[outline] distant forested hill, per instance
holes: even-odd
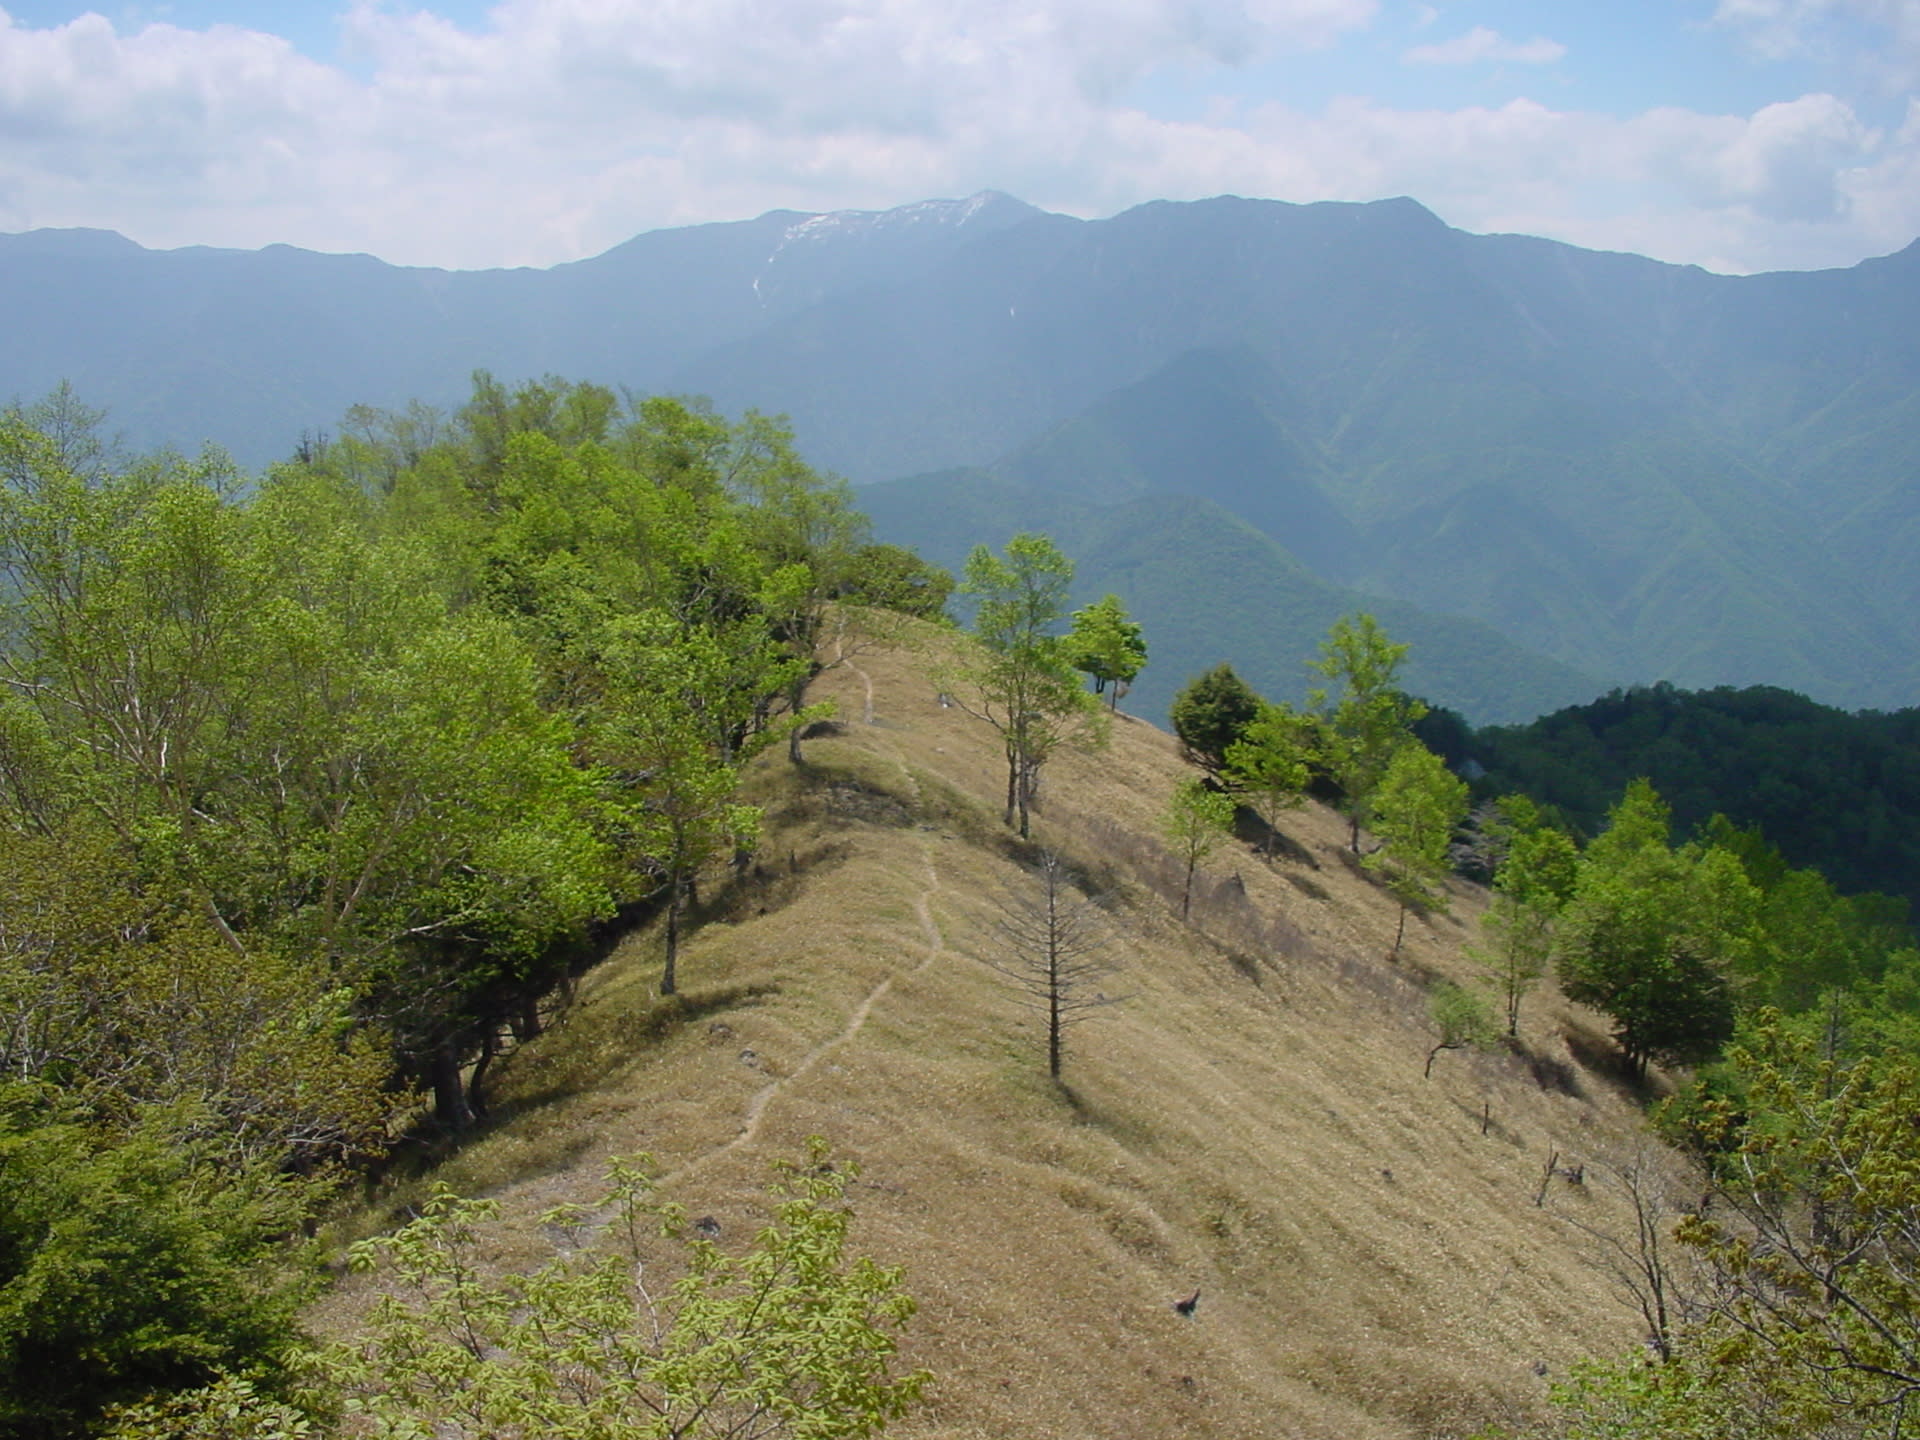
[[[1920,710],[1849,714],[1771,686],[1694,692],[1658,685],[1615,691],[1589,704],[1566,708],[1526,725],[1485,728],[1449,743],[1456,760],[1469,756],[1486,770],[1483,787],[1495,793],[1519,791],[1558,806],[1591,835],[1632,778],[1646,777],[1672,806],[1676,826],[1689,831],[1719,812],[1743,827],[1756,825],[1795,867],[1816,867],[1844,892],[1878,891],[1920,900]]]
[[[990,194],[875,213],[793,214],[648,234],[595,258],[545,271],[441,272],[292,250],[152,252],[98,231],[0,236],[0,303],[9,320],[0,395],[32,398],[66,378],[141,444],[221,442],[256,466],[333,427],[349,404],[457,403],[476,365],[508,381],[549,372],[641,391],[708,395],[725,411],[787,412],[808,459],[864,483],[918,476],[900,536],[950,527],[945,491],[967,470],[1012,488],[1003,521],[1020,526],[1052,507],[1205,503],[1257,530],[1318,583],[1481,625],[1567,674],[1692,686],[1773,683],[1846,707],[1912,705],[1920,691],[1920,245],[1840,271],[1733,277],[1521,237],[1456,232],[1411,200],[1301,206],[1233,198],[1145,205],[1108,220],[1078,221]],[[1234,624],[1294,626],[1271,612],[1266,567],[1199,574],[1200,548],[1170,588],[1214,596]],[[1523,678],[1485,702],[1473,683],[1447,695],[1485,720],[1573,696]],[[1137,607],[1150,635],[1185,623],[1174,610]]]
[[[1270,536],[1209,499],[1153,493],[1102,505],[1057,492],[1026,489],[973,471],[865,488],[855,493],[879,534],[957,572],[975,543],[998,548],[1022,528],[1046,532],[1076,561],[1075,606],[1115,592],[1145,625],[1150,661],[1123,702],[1126,709],[1164,726],[1173,697],[1190,678],[1224,659],[1270,699],[1297,702],[1322,678],[1308,669],[1335,618],[1370,609],[1394,638],[1412,645],[1406,673],[1416,691],[1482,721],[1518,721],[1592,695],[1601,683],[1560,663],[1527,651],[1481,622],[1434,615],[1402,602],[1362,594],[1319,578]]]

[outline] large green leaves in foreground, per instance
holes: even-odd
[[[1695,1272],[1673,1267],[1667,1275],[1684,1319],[1666,1338],[1669,1361],[1645,1357],[1581,1366],[1555,1393],[1561,1416],[1549,1432],[1565,1440],[1894,1440],[1912,1433],[1920,1398],[1920,1078],[1920,1062],[1894,1051],[1848,1065],[1791,1031],[1775,1012],[1762,1012],[1747,1044],[1729,1051],[1728,1066],[1740,1103],[1710,1099],[1689,1119],[1705,1163],[1697,1208],[1676,1229],[1699,1263]]]
[[[511,1440],[714,1440],[724,1436],[824,1440],[871,1435],[905,1411],[927,1382],[924,1374],[891,1375],[892,1334],[914,1310],[896,1271],[844,1256],[850,1213],[838,1202],[857,1169],[830,1164],[818,1139],[806,1164],[779,1165],[774,1219],[745,1255],[729,1256],[706,1238],[685,1238],[681,1211],[656,1201],[642,1161],[609,1166],[610,1192],[596,1204],[553,1213],[547,1221],[582,1228],[610,1209],[605,1251],[573,1251],[529,1276],[486,1277],[476,1268],[492,1203],[461,1200],[442,1189],[418,1219],[394,1236],[357,1247],[355,1265],[388,1273],[397,1284],[356,1343],[329,1352],[323,1368],[349,1394],[347,1434],[389,1437],[433,1435]]]

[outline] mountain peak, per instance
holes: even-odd
[[[99,258],[143,253],[145,247],[115,231],[88,227],[49,228],[0,234],[0,245],[10,255],[44,255],[74,258]]]
[[[985,189],[963,199],[940,198],[914,202],[880,211],[849,209],[796,216],[785,232],[784,243],[842,237],[852,235],[934,228],[996,230],[1044,212],[1002,192]],[[770,212],[769,217],[793,212]]]

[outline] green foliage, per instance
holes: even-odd
[[[186,1106],[177,1123],[236,1164],[274,1163],[295,1154],[310,1169],[379,1150],[397,1097],[383,1092],[391,1061],[379,1036],[353,1023],[356,994],[280,945],[238,949],[199,910],[141,892],[133,868],[100,832],[76,824],[51,837],[0,830],[0,1066],[7,1075],[54,1084],[84,1097],[95,1118],[126,1130],[149,1108]]]
[[[1606,1011],[1615,1021],[1615,1035],[1631,1062],[1643,1070],[1650,1060],[1690,1065],[1711,1059],[1734,1032],[1736,980],[1756,953],[1759,897],[1736,858],[1726,852],[1694,845],[1670,849],[1666,806],[1645,782],[1636,782],[1616,808],[1610,828],[1587,848],[1572,899],[1566,904],[1559,974],[1568,997]]]
[[[1810,1039],[1792,1033],[1775,1011],[1762,1013],[1729,1057],[1723,1082],[1692,1103],[1689,1123],[1706,1166],[1707,1197],[1675,1232],[1705,1266],[1705,1282],[1693,1292],[1691,1318],[1674,1333],[1671,1362],[1585,1366],[1555,1394],[1566,1437],[1665,1440],[1668,1436],[1784,1440],[1807,1436],[1899,1436],[1920,1382],[1920,1287],[1912,1264],[1920,1249],[1920,1145],[1912,1119],[1920,1099],[1920,1067],[1910,1055],[1882,1054],[1856,1062],[1838,1061]]]
[[[1092,677],[1096,694],[1111,692],[1110,707],[1116,706],[1122,688],[1130,685],[1146,663],[1147,651],[1140,625],[1130,620],[1117,595],[1107,594],[1101,601],[1072,613],[1072,627],[1065,641],[1071,665]]]
[[[298,1407],[278,1400],[245,1377],[224,1375],[208,1385],[108,1410],[98,1440],[306,1440],[320,1433],[313,1419]]]
[[[1691,1355],[1664,1364],[1636,1354],[1615,1362],[1577,1362],[1568,1380],[1556,1384],[1551,1391],[1559,1422],[1551,1431],[1560,1440],[1794,1440],[1809,1434],[1782,1417],[1769,1416],[1750,1402],[1729,1378]]]
[[[1097,702],[1079,686],[1065,641],[1051,632],[1062,618],[1074,566],[1045,535],[1021,534],[1009,542],[1004,560],[979,546],[968,557],[962,591],[978,600],[974,629],[979,652],[946,679],[946,687],[968,712],[989,722],[1001,735],[1007,763],[1007,785],[1004,823],[1017,826],[1024,839],[1030,832],[1030,812],[1044,762],[1064,743],[1095,747],[1105,743],[1106,731]]]
[[[836,593],[838,598],[849,602],[894,610],[919,619],[943,620],[956,582],[951,573],[926,561],[906,547],[887,544],[868,544],[857,550],[847,576]]]
[[[1447,851],[1455,828],[1467,812],[1467,785],[1449,772],[1440,758],[1415,741],[1407,740],[1389,762],[1372,794],[1373,825],[1382,845],[1362,860],[1368,869],[1382,874],[1399,904],[1399,922],[1392,956],[1397,958],[1409,906],[1425,911],[1446,908],[1444,880],[1449,871]]]
[[[1261,702],[1255,717],[1240,729],[1238,737],[1226,746],[1220,773],[1225,783],[1250,797],[1266,828],[1262,852],[1271,860],[1281,814],[1300,805],[1310,778],[1310,761],[1316,753],[1317,736],[1311,720],[1286,706]]]
[[[70,1370],[127,1429],[217,1433],[229,1411],[268,1433],[288,1419],[246,1398],[286,1342],[285,1303],[262,1258],[315,1197],[311,1178],[267,1186],[263,1174],[325,1177],[381,1148],[422,1081],[449,1126],[470,1124],[503,1027],[528,1036],[594,922],[647,899],[666,911],[668,992],[685,897],[703,866],[752,847],[760,816],[735,796],[742,764],[822,711],[804,701],[829,603],[852,584],[866,531],[843,485],[807,469],[782,424],[753,414],[732,425],[700,407],[550,379],[509,388],[482,373],[459,414],[355,412],[339,445],[316,443],[248,489],[218,457],[124,462],[88,440],[85,414],[68,407],[0,414],[0,1065],[47,1088],[57,1119],[10,1138],[15,1271],[0,1317],[41,1370],[62,1343],[78,1347]],[[23,1406],[41,1379],[18,1372]]]
[[[1723,1107],[1717,1113],[1733,1147],[1713,1166],[1717,1193],[1727,1203],[1684,1222],[1680,1238],[1701,1251],[1716,1275],[1710,1353],[1759,1391],[1768,1409],[1811,1427],[1844,1416],[1896,1415],[1920,1385],[1920,1287],[1911,1266],[1920,1249],[1920,1146],[1911,1120],[1920,1099],[1920,1066],[1909,1056],[1884,1056],[1849,1066],[1834,1060],[1766,1015],[1755,1029],[1752,1045],[1731,1054],[1747,1102],[1745,1118]]]
[[[1578,881],[1579,854],[1570,837],[1556,829],[1540,826],[1515,830],[1505,841],[1505,854],[1495,874],[1493,899],[1481,922],[1485,945],[1470,948],[1504,1002],[1508,1037],[1517,1037],[1520,1005],[1549,968],[1560,941],[1559,915]]]
[[[1506,852],[1494,876],[1495,891],[1521,902],[1557,911],[1572,897],[1578,881],[1580,854],[1570,835],[1544,824],[1516,831],[1507,842]]]
[[[1214,789],[1199,777],[1189,777],[1177,785],[1162,816],[1161,830],[1184,867],[1182,917],[1189,916],[1192,882],[1196,869],[1232,832],[1237,807],[1230,796]]]
[[[1225,766],[1227,750],[1260,714],[1261,699],[1224,661],[1188,683],[1174,700],[1170,720],[1188,761],[1219,775]]]
[[[185,1144],[163,1113],[118,1138],[63,1110],[49,1091],[11,1083],[0,1095],[0,1435],[52,1437],[86,1433],[110,1405],[210,1383],[221,1371],[277,1373],[294,1338],[293,1319],[303,1288],[275,1240],[300,1215],[299,1189],[267,1172],[215,1169],[204,1145]]]
[[[1334,688],[1314,691],[1310,701],[1322,725],[1322,759],[1345,795],[1351,824],[1350,847],[1359,854],[1361,826],[1370,823],[1374,796],[1397,752],[1411,740],[1411,727],[1426,713],[1426,706],[1398,689],[1398,670],[1410,647],[1389,642],[1372,615],[1365,613],[1337,620],[1312,667],[1334,684]]]
[[[1449,982],[1443,982],[1436,986],[1430,998],[1429,1014],[1438,1035],[1437,1042],[1428,1053],[1424,1075],[1430,1078],[1433,1063],[1441,1051],[1464,1048],[1488,1048],[1495,1042],[1497,1030],[1491,1010],[1484,997],[1476,992]]]
[[[688,882],[712,858],[750,844],[758,834],[760,812],[734,802],[740,764],[775,738],[775,730],[748,733],[756,696],[768,682],[779,683],[779,663],[771,653],[745,659],[758,684],[740,686],[741,648],[708,630],[675,635],[649,627],[634,627],[621,636],[607,682],[608,703],[598,709],[589,736],[596,760],[632,785],[621,837],[636,864],[653,870],[666,892],[667,936],[661,994],[674,995],[680,915]]]
[[[686,1238],[681,1211],[654,1200],[644,1158],[609,1165],[609,1192],[596,1204],[553,1213],[547,1223],[588,1227],[592,1217],[611,1211],[602,1252],[582,1248],[527,1276],[488,1277],[477,1266],[495,1206],[438,1191],[419,1218],[394,1236],[355,1247],[355,1267],[390,1274],[394,1285],[360,1338],[325,1355],[323,1370],[347,1395],[347,1434],[607,1440],[758,1436],[816,1440],[873,1435],[908,1409],[928,1382],[925,1373],[891,1374],[895,1330],[913,1314],[898,1273],[844,1253],[851,1215],[840,1202],[858,1167],[832,1164],[816,1138],[805,1163],[778,1166],[774,1219],[746,1254],[729,1256],[705,1238]]]
[[[1843,891],[1920,896],[1920,832],[1911,821],[1920,811],[1920,767],[1914,759],[1920,738],[1920,709],[1846,713],[1775,687],[1687,691],[1663,684],[1615,691],[1588,704],[1562,709],[1524,725],[1479,729],[1469,751],[1487,773],[1486,788],[1520,790],[1562,810],[1585,832],[1597,831],[1610,804],[1633,778],[1645,776],[1671,802],[1677,827],[1689,833],[1722,814],[1730,830],[1758,829],[1792,867],[1816,867]]]

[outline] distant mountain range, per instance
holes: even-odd
[[[1154,660],[1137,701],[1152,713],[1191,671],[1228,657],[1274,694],[1304,688],[1303,659],[1332,614],[1366,603],[1416,645],[1414,684],[1481,721],[1512,720],[1587,698],[1610,682],[1773,683],[1848,707],[1914,704],[1920,681],[1920,245],[1843,271],[1732,277],[1515,236],[1468,236],[1408,200],[1300,206],[1234,199],[1143,206],[1106,221],[1081,222],[991,194],[871,214],[793,215],[647,234],[593,259],[544,271],[437,272],[289,249],[148,251],[104,231],[0,235],[0,396],[35,397],[65,377],[139,444],[221,442],[251,466],[291,452],[302,432],[332,428],[349,403],[458,402],[475,367],[512,379],[546,372],[790,413],[808,457],[861,483],[880,532],[947,562],[1023,527],[1048,527],[1081,562],[1084,594],[1118,589],[1145,622]]]

